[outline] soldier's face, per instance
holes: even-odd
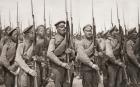
[[[34,32],[32,31],[31,30],[28,34],[28,39],[30,40],[34,40]]]
[[[6,32],[9,32],[11,29],[9,27]]]
[[[65,24],[64,23],[60,23],[57,28],[57,32],[61,34],[61,35],[65,35],[66,31]]]
[[[39,27],[39,29],[38,33],[42,36],[44,36],[45,32],[45,31],[44,27]]]
[[[88,28],[87,26],[84,30],[84,33],[87,38],[91,38],[92,36],[92,28],[88,26]]]
[[[12,39],[15,41],[19,40],[18,39],[18,31],[16,30],[14,31],[13,31],[12,35]]]
[[[47,29],[46,32],[47,35],[49,35],[51,31],[50,29]]]

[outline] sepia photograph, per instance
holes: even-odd
[[[0,0],[0,87],[140,87],[140,0]]]

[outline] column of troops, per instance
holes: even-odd
[[[33,25],[28,27],[21,33],[19,33],[19,29],[17,28],[14,29],[9,26],[2,30],[1,29],[0,52],[0,87],[100,87],[140,87],[139,83],[140,81],[140,57],[139,53],[140,49],[140,39],[139,34],[136,30],[136,28],[129,30],[125,36],[124,34],[125,39],[123,39],[123,51],[119,49],[121,49],[122,45],[122,41],[120,33],[118,27],[114,26],[109,30],[105,32],[101,32],[97,34],[95,40],[93,40],[93,32],[94,28],[89,24],[84,26],[83,29],[84,35],[80,36],[76,35],[77,36],[72,36],[70,44],[71,47],[66,47],[67,43],[66,32],[67,30],[65,21],[58,21],[55,25],[57,32],[55,35],[52,35],[51,28],[47,28],[43,25],[38,26],[35,30],[36,36],[34,36],[34,29]],[[69,54],[69,62],[67,62],[67,54]],[[36,41],[36,46],[33,45],[34,40]],[[95,41],[97,42],[96,47],[95,46]],[[69,83],[68,78],[71,78]]]

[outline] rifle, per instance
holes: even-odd
[[[94,45],[93,52],[97,51],[97,47],[96,34],[96,27],[95,22],[94,15],[93,11],[94,13],[93,8],[93,0],[92,1],[92,22],[93,34],[93,39]],[[97,72],[99,79],[99,83],[101,81],[100,76],[100,71],[97,71]],[[98,66],[99,65],[98,62],[98,58],[95,58],[95,62]]]
[[[33,34],[34,34],[34,41],[33,41],[33,51],[35,51],[35,46],[36,46],[35,18],[34,18],[34,12],[33,12],[33,1],[31,0],[31,10],[32,10],[33,28],[34,29]],[[37,77],[34,77],[34,87],[38,87],[38,84],[37,84]],[[35,72],[37,68],[36,61],[37,59],[34,59],[34,68],[35,68]],[[34,54],[36,56],[35,54]],[[35,52],[34,53],[35,53]]]
[[[119,26],[119,33],[121,37],[120,38],[120,56],[121,54],[120,58],[121,56],[121,60],[125,65],[125,59],[126,55],[125,57],[126,53],[125,51],[126,51],[125,47],[126,49],[125,45],[126,47],[126,41],[127,41],[124,34],[122,27],[120,24],[120,22],[118,10],[118,5],[117,0],[116,0],[117,14],[117,18]],[[123,68],[123,70],[126,82],[126,86],[128,86],[129,85],[127,71],[126,73],[126,68]]]
[[[70,27],[68,18],[67,5],[67,0],[65,0],[65,5],[66,19],[66,48],[70,48]],[[66,81],[68,84],[72,84],[71,83],[70,70],[67,70],[67,77]],[[71,62],[69,61],[70,59],[70,54],[66,54],[66,59],[68,64]]]
[[[17,32],[18,30],[18,34],[17,38],[19,39],[20,30],[19,29],[18,15],[18,1],[17,4],[17,30],[18,28]],[[16,75],[15,78],[15,87],[18,87],[18,75]],[[16,50],[18,46],[18,44],[19,43],[17,39]],[[18,72],[19,68],[20,69],[19,66],[16,72]],[[16,54],[15,53],[15,55],[16,55]]]

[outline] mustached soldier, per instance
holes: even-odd
[[[67,63],[66,62],[66,53],[70,53],[70,54],[74,52],[70,49],[71,48],[66,49],[66,38],[65,36],[66,34],[65,21],[59,21],[59,22],[55,24],[56,30],[57,28],[57,33],[50,41],[48,49],[47,55],[49,58],[51,62],[52,68],[52,72],[54,75],[54,77],[55,87],[70,87],[66,85],[65,86],[66,80],[66,70],[69,69],[70,69],[70,65]]]
[[[93,36],[92,37],[93,33],[92,35],[92,29],[93,29],[91,25],[86,25],[83,29],[85,35],[84,37],[78,45],[77,48],[77,58],[81,63],[81,72],[82,78],[83,82],[82,80],[83,87],[98,87],[98,75],[97,71],[99,71],[99,69],[98,65],[97,65],[93,63],[94,61],[94,49],[93,51],[94,47]]]
[[[126,47],[127,57],[127,69],[128,75],[132,84],[135,85],[137,84],[139,77],[139,75],[138,75],[140,67],[139,58],[140,57],[136,56],[135,51],[136,47],[135,49],[136,43],[137,34],[136,29],[131,29],[133,30],[128,31],[128,37],[127,35],[128,39],[126,43]]]
[[[106,74],[104,80],[104,85],[107,87],[125,87],[120,85],[122,85],[121,83],[123,82],[120,76],[122,74],[120,74],[122,70],[122,68],[126,67],[125,66],[124,63],[122,63],[120,59],[119,48],[120,46],[118,38],[118,30],[113,27],[113,29],[112,29],[108,32],[106,34],[104,40],[103,38],[99,44],[100,44],[100,47],[102,50],[104,58],[104,62],[106,66],[106,68],[104,74]]]
[[[19,84],[18,82],[19,86],[17,87],[33,87],[33,81],[35,80],[32,78],[37,76],[37,72],[33,69],[32,70],[33,66],[33,61],[32,57],[33,51],[33,42],[34,38],[33,33],[33,26],[30,26],[26,28],[23,32],[24,39],[23,43],[21,43],[19,44],[16,52],[16,56],[15,60],[18,64],[21,69],[20,73],[19,71],[19,76],[18,80]]]

